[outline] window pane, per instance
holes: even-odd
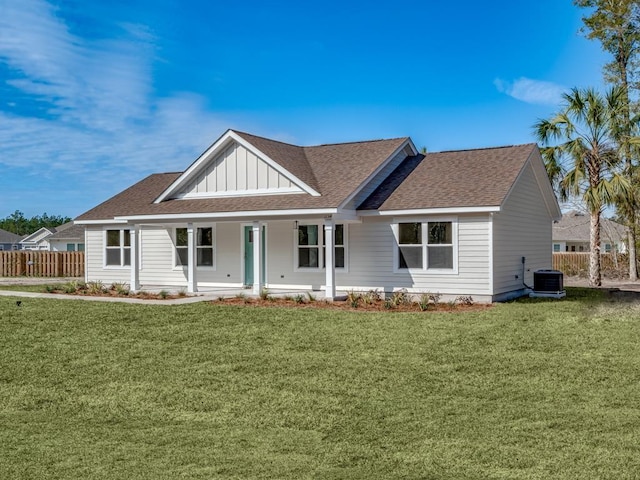
[[[85,249],[85,244],[83,243],[82,243],[78,244],[77,252],[78,251],[84,251]]]
[[[188,264],[188,248],[176,248],[176,265],[179,266],[187,266]]]
[[[399,223],[399,244],[422,244],[421,233],[421,223]]]
[[[197,266],[213,266],[213,248],[197,248]]]
[[[318,225],[300,225],[298,229],[298,244],[303,246],[310,245],[318,245]]]
[[[213,246],[212,229],[210,226],[205,228],[198,228],[197,233],[198,236],[197,241],[197,246]]]
[[[556,252],[560,252],[560,244],[554,244],[553,247],[553,251]]]
[[[75,244],[71,243],[67,243],[66,246],[66,251],[71,252],[75,251]]]
[[[399,247],[399,268],[423,268],[422,253],[422,247]]]
[[[345,251],[344,247],[335,247],[335,267],[338,268],[344,268],[345,266]]]
[[[106,265],[115,266],[120,266],[121,262],[120,261],[120,249],[118,248],[116,249],[107,249],[106,252]]]
[[[131,253],[130,248],[125,248],[123,252],[124,254],[124,261],[123,265],[130,266],[131,264]]]
[[[428,247],[427,254],[428,252],[428,268],[451,269],[453,268],[453,247]]]
[[[176,246],[185,246],[185,248],[188,244],[187,228],[176,228]]]
[[[342,224],[336,224],[335,227],[335,245],[344,245],[344,225]]]
[[[120,246],[120,230],[107,230],[107,246]]]
[[[428,225],[428,244],[452,244],[452,226],[451,222],[429,222]]]
[[[124,244],[124,246],[130,247],[130,241],[131,237],[130,234],[130,230],[126,229],[128,230],[123,230]]]
[[[299,263],[298,267],[318,268],[318,260],[319,248],[299,248]]]

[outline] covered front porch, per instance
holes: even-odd
[[[345,293],[336,291],[336,219],[332,214],[319,217],[262,219],[248,221],[214,218],[170,222],[128,221],[130,241],[130,285],[132,290],[172,290],[219,297],[231,297],[241,295],[259,296],[266,287],[270,296],[307,295],[330,301]],[[338,263],[343,267],[345,242],[343,231],[344,220],[339,220],[340,230],[338,253],[340,257]]]

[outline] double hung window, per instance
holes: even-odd
[[[214,236],[213,227],[199,227],[195,229],[196,266],[201,267],[214,267]],[[188,254],[188,239],[187,228],[176,228],[175,234],[176,244],[175,242],[176,249],[175,262],[176,266],[188,266],[189,259]]]
[[[326,268],[325,227],[320,224],[304,224],[298,226],[297,235],[297,259],[296,267],[304,269],[315,269]],[[345,268],[346,262],[346,249],[345,226],[337,223],[334,227],[334,258],[335,268]]]
[[[105,233],[106,237],[105,248],[105,266],[131,266],[131,254],[130,231],[129,229],[108,229]]]
[[[397,227],[397,259],[396,268],[400,270],[422,270],[445,271],[454,271],[456,267],[455,248],[455,223],[451,221],[428,221],[426,222],[398,222]]]

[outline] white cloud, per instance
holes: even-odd
[[[99,181],[111,184],[116,192],[150,172],[182,170],[230,125],[207,110],[205,99],[195,94],[177,93],[159,98],[154,90],[152,72],[156,48],[154,35],[145,25],[121,24],[112,26],[119,38],[84,38],[72,33],[59,10],[43,0],[0,0],[0,82],[14,94],[0,108],[0,165],[13,166],[17,164],[25,169],[24,174],[69,184],[72,178],[74,189],[87,188]],[[86,209],[95,201],[88,190]]]
[[[497,90],[523,102],[534,104],[549,105],[558,105],[562,99],[562,94],[567,88],[552,82],[531,79],[522,77],[511,82],[496,78],[494,81]]]

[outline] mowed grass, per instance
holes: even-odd
[[[156,306],[23,298],[19,308],[14,297],[0,297],[0,478],[13,479],[254,479],[481,479],[628,479],[640,477],[640,307],[630,303],[612,303],[595,291],[573,289],[566,301],[523,301],[473,313],[345,313],[326,310],[229,307],[207,304]]]

